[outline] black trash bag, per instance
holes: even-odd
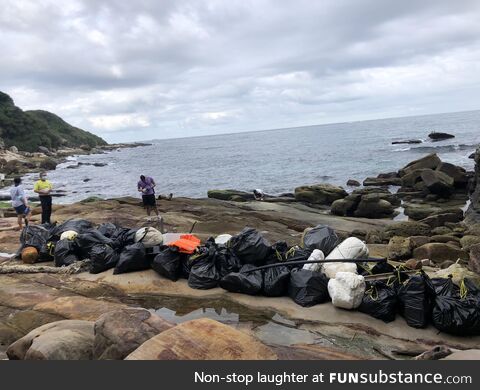
[[[357,268],[357,273],[362,276],[371,275],[372,273],[371,269],[368,264],[369,263],[358,263],[356,264]]]
[[[450,278],[444,280],[442,284],[437,278],[432,282],[436,288],[437,294],[434,303],[432,314],[432,321],[434,326],[439,330],[446,333],[457,335],[473,336],[480,335],[480,308],[479,291],[471,281],[464,280],[459,289]]]
[[[209,289],[217,287],[221,278],[215,262],[216,253],[216,249],[214,245],[210,245],[209,247],[201,248],[201,253],[194,255],[190,257],[191,263],[191,267],[188,280],[188,284],[191,288],[198,289]]]
[[[327,302],[330,298],[328,292],[328,279],[323,273],[300,269],[291,271],[288,291],[288,295],[298,304],[304,307],[309,307],[320,303]]]
[[[375,275],[380,274],[388,273],[392,273],[395,271],[395,267],[387,262],[388,261],[383,261],[376,263],[371,269],[371,274]]]
[[[278,266],[276,267],[267,268],[264,272],[264,295],[272,297],[283,296],[287,294],[290,277],[290,271],[288,267],[284,266]]]
[[[294,246],[290,248],[287,251],[284,256],[284,260],[285,266],[289,268],[290,270],[303,268],[304,264],[289,264],[290,262],[303,261],[307,261],[310,255],[311,255],[311,251],[305,249],[298,246]]]
[[[340,242],[339,238],[334,230],[328,226],[324,225],[319,225],[306,232],[303,236],[302,243],[303,241],[303,248],[312,251],[315,249],[323,250],[322,251],[326,257]]]
[[[105,244],[97,244],[93,246],[90,252],[90,258],[91,262],[90,267],[90,273],[97,274],[103,272],[107,270],[115,267],[119,260],[120,256],[118,252],[110,246]]]
[[[141,243],[135,243],[124,248],[121,253],[119,260],[114,270],[113,274],[119,274],[144,270],[150,268],[150,262],[146,257],[145,246]]]
[[[74,240],[77,249],[77,253],[80,258],[85,259],[90,257],[90,253],[92,249],[95,245],[102,244],[112,246],[114,245],[113,241],[109,238],[105,236],[97,230],[90,230],[80,234],[78,234]]]
[[[270,250],[270,244],[258,231],[252,228],[246,227],[239,234],[232,237],[229,241],[227,246],[234,252],[241,262],[243,264],[263,265]]]
[[[70,240],[60,240],[56,243],[54,253],[54,261],[56,267],[67,266],[71,265],[79,260],[76,254],[74,242]]]
[[[159,252],[152,262],[151,267],[160,275],[168,279],[173,281],[177,281],[180,277],[182,272],[182,263],[187,255],[179,252],[178,248],[174,247],[166,246],[161,246]]]
[[[35,247],[39,253],[43,245],[45,245],[50,237],[50,231],[42,225],[29,225],[24,227],[21,233],[20,238],[20,246],[18,250],[18,255],[20,255],[22,250],[26,247]]]
[[[255,271],[251,272],[246,272],[257,267],[251,264],[247,264],[241,267],[240,272],[231,273],[223,277],[220,281],[220,287],[228,291],[233,292],[246,294],[251,295],[257,295],[262,291],[263,279],[262,271],[260,270]]]
[[[71,230],[81,234],[89,230],[93,229],[92,223],[86,220],[78,219],[70,219],[57,226],[53,227],[51,231],[52,239],[55,241],[59,240],[62,233],[66,232]]]
[[[434,288],[428,276],[423,271],[420,274],[411,276],[411,277],[398,287],[397,292],[400,313],[405,319],[409,326],[417,328],[423,328],[427,326],[431,318],[434,294],[435,294]]]
[[[54,259],[55,243],[48,241],[43,244],[39,252],[38,262],[45,261],[53,261]]]
[[[374,281],[368,284],[360,306],[358,307],[358,311],[368,314],[373,317],[381,320],[387,323],[395,320],[397,309],[397,295],[394,288],[381,281]]]
[[[113,244],[116,249],[120,250],[126,247],[135,243],[135,235],[138,229],[120,228],[118,228],[116,232],[110,237],[114,244]]]
[[[460,297],[460,288],[454,284],[451,278],[432,278],[431,281],[436,296],[442,295],[443,296],[449,296]]]
[[[288,244],[284,241],[276,241],[270,248],[269,254],[267,256],[266,260],[266,264],[271,264],[285,261],[286,259],[286,254],[289,249]]]
[[[119,228],[115,224],[108,222],[100,225],[97,230],[103,235],[106,237],[110,238],[115,235]]]
[[[233,272],[238,272],[242,266],[240,261],[233,251],[226,247],[222,246],[218,246],[216,250],[215,257],[215,263],[219,272],[221,278]]]

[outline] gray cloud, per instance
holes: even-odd
[[[2,47],[0,66],[0,89],[10,94],[22,108],[48,108],[76,125],[95,132],[111,141],[170,137],[306,125],[336,121],[346,121],[479,108],[474,98],[480,91],[480,2],[466,0],[459,2],[435,0],[390,2],[374,0],[289,1],[247,0],[107,1],[4,0],[0,15],[0,43]]]

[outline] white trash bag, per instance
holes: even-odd
[[[320,250],[315,248],[309,257],[308,260],[324,260],[325,258],[324,253]],[[322,267],[322,263],[314,263],[308,264],[308,263],[303,266],[303,269],[312,271],[316,272],[320,271]]]
[[[159,245],[163,244],[163,236],[161,232],[156,229],[152,227],[145,227],[138,230],[135,235],[134,241],[143,243],[146,248],[150,248]]]
[[[78,232],[72,230],[68,230],[68,231],[63,232],[60,237],[60,240],[73,240],[77,237],[78,233]]]
[[[359,307],[363,298],[366,286],[364,278],[362,275],[358,275],[350,272],[337,272],[335,279],[330,279],[328,283],[328,291],[334,306],[345,309],[355,309]]]
[[[331,259],[353,259],[367,257],[369,253],[367,246],[363,241],[355,237],[349,237],[337,246],[333,250],[326,258],[326,260]],[[336,277],[337,272],[346,272],[357,273],[357,267],[355,263],[324,263],[322,269],[322,270],[328,278],[333,279]]]
[[[228,234],[220,234],[222,235],[218,235],[215,239],[215,243],[218,245],[226,245],[226,244],[232,237],[232,235]]]

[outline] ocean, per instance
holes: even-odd
[[[56,189],[67,191],[67,196],[55,200],[59,203],[69,203],[93,196],[107,198],[139,195],[136,189],[138,178],[141,174],[153,176],[157,183],[157,193],[189,197],[206,197],[209,189],[234,189],[250,191],[258,187],[270,194],[292,192],[296,186],[318,183],[328,183],[345,186],[348,179],[363,181],[366,177],[397,170],[409,162],[432,152],[437,152],[442,160],[473,170],[473,160],[468,158],[480,142],[480,110],[473,111],[323,125],[295,128],[187,138],[150,141],[152,146],[116,150],[105,154],[72,157],[48,174]],[[428,134],[432,131],[444,131],[454,134],[455,138],[438,142],[428,141]],[[392,141],[404,139],[422,139],[424,143],[392,145]],[[102,167],[82,165],[75,169],[67,168],[80,162],[108,164]],[[30,175],[25,178],[25,188],[31,188],[34,176]]]

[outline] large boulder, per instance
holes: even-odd
[[[401,236],[405,237],[416,236],[431,236],[431,229],[429,225],[420,222],[410,221],[400,222],[394,223],[386,227],[384,231],[384,235],[388,240],[394,236]]]
[[[433,153],[413,161],[408,164],[399,171],[400,178],[418,169],[436,169],[441,162],[440,159],[436,153]]]
[[[455,262],[448,267],[437,271],[431,277],[440,278],[447,278],[452,276],[452,280],[455,284],[460,285],[462,281],[466,278],[471,279],[476,286],[480,289],[480,275],[474,272],[469,270],[465,267],[460,264]]]
[[[348,194],[342,187],[335,186],[328,184],[317,184],[319,185],[303,186],[295,188],[295,199],[298,201],[314,204],[325,205],[329,206],[336,200],[345,198]]]
[[[124,308],[113,311],[104,314],[95,322],[94,331],[95,335],[93,351],[94,359],[122,360],[146,341],[160,333],[173,327],[174,325],[145,309],[135,308]]]
[[[413,244],[409,237],[394,236],[389,240],[387,256],[389,260],[406,260],[411,258],[413,249]]]
[[[209,190],[207,194],[208,198],[212,198],[221,200],[232,201],[245,201],[254,200],[253,192],[251,193],[230,189],[225,190]]]
[[[369,194],[363,196],[354,213],[354,217],[375,218],[383,218],[391,216],[394,212],[394,206],[389,202],[387,200],[381,199],[381,197],[376,194]]]
[[[404,187],[415,187],[415,185],[422,181],[421,175],[426,169],[427,168],[423,168],[421,169],[416,169],[412,171],[410,171],[401,177],[403,188]]]
[[[47,324],[35,329],[9,346],[7,350],[7,356],[12,360],[91,360],[92,356],[94,339],[94,323],[89,321],[77,320],[64,320]]]
[[[436,169],[436,171],[441,172],[449,176],[449,177],[453,178],[454,182],[454,186],[458,188],[463,188],[467,186],[468,182],[468,176],[466,170],[463,168],[450,163],[442,162]]]
[[[463,211],[459,208],[442,208],[437,206],[433,206],[429,204],[421,203],[406,203],[404,207],[404,212],[410,219],[417,220],[421,220],[427,218],[431,216],[442,214],[455,214],[461,219],[457,220],[459,221],[463,219]]]
[[[435,263],[439,264],[447,260],[456,261],[460,259],[464,261],[468,261],[469,257],[468,253],[451,244],[431,242],[417,248],[413,252],[413,257],[417,259],[429,259]]]
[[[145,342],[136,350],[127,356],[126,360],[276,360],[277,356],[271,349],[253,337],[214,320],[204,318],[186,322],[167,330]]]
[[[358,204],[358,202],[354,200],[350,199],[346,199],[349,198],[347,197],[344,199],[339,199],[333,202],[331,206],[331,213],[335,215],[342,216],[351,216],[355,210]]]
[[[443,172],[426,169],[421,173],[421,177],[423,182],[430,193],[436,194],[445,197],[449,197],[454,191],[454,179]]]
[[[447,139],[455,138],[455,135],[443,132],[437,132],[433,131],[427,136],[433,141],[439,141]]]

